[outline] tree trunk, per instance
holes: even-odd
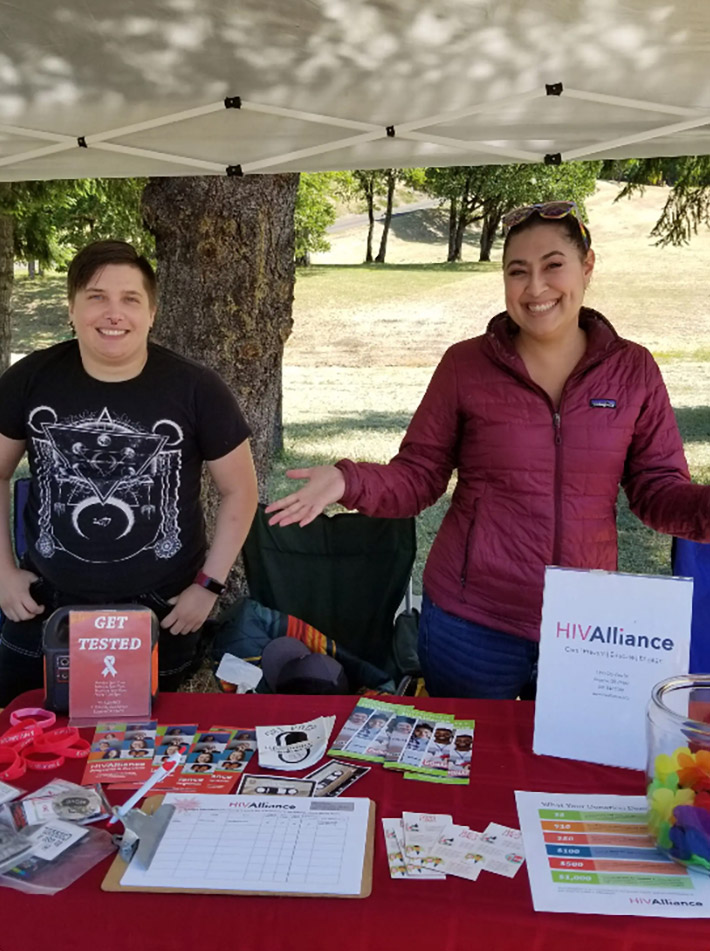
[[[169,347],[215,369],[233,389],[252,431],[251,443],[262,501],[266,496],[266,481],[270,466],[281,397],[283,346],[291,332],[294,283],[294,209],[299,176],[295,174],[234,177],[153,178],[147,185],[142,199],[145,223],[155,236],[160,302],[156,336]],[[216,492],[203,493],[208,529],[212,527],[216,506]]]
[[[368,187],[365,192],[367,204],[368,216],[368,230],[366,248],[366,254],[365,263],[372,263],[373,259],[372,246],[373,242],[374,220],[374,187]]]
[[[450,241],[449,261],[458,262],[462,261],[462,248],[465,231],[468,223],[465,207],[462,206],[457,218],[453,238],[453,247]]]
[[[387,200],[383,231],[381,237],[379,250],[374,262],[379,263],[385,263],[386,252],[388,236],[391,224],[394,194],[396,182],[396,174],[394,169],[387,169]]]
[[[36,276],[36,261],[33,259],[27,261],[28,275],[28,279],[33,280]]]
[[[0,373],[10,364],[11,338],[11,300],[13,284],[14,268],[13,216],[5,214],[0,214]],[[9,200],[9,190],[11,185],[0,183],[0,207],[7,203],[3,199]]]
[[[455,243],[457,227],[458,213],[458,206],[456,198],[450,199],[448,237],[448,243],[447,262],[455,261]]]
[[[501,216],[498,212],[484,216],[482,226],[480,240],[480,250],[479,261],[488,262],[491,260],[491,255],[492,247],[496,237],[500,223]]]

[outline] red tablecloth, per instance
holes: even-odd
[[[679,947],[710,948],[710,920],[675,920],[652,918],[534,913],[525,867],[511,880],[484,872],[475,884],[453,878],[440,882],[390,880],[378,819],[401,815],[403,810],[452,813],[454,821],[481,830],[490,820],[517,827],[514,789],[550,792],[639,794],[643,792],[643,774],[532,754],[533,704],[524,702],[445,700],[422,700],[422,707],[476,720],[470,787],[449,787],[410,781],[376,766],[351,792],[376,800],[378,821],[372,895],[365,900],[103,893],[99,887],[110,862],[105,861],[65,891],[51,897],[25,895],[0,888],[0,951],[172,951],[176,949],[255,951],[378,951],[392,948],[449,951],[664,951]],[[161,722],[197,722],[205,729],[216,723],[247,727],[262,724],[295,722],[321,714],[337,713],[336,731],[353,705],[353,697],[330,698],[176,693],[161,695],[153,711]],[[39,691],[22,696],[0,716],[0,733],[8,727],[8,712],[14,707],[42,703]],[[84,764],[73,761],[61,769],[61,776],[79,782]],[[19,782],[29,789],[46,783],[49,775],[34,773]],[[129,794],[117,794],[121,803]]]

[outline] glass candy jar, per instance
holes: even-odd
[[[680,863],[710,874],[710,675],[695,675],[669,677],[653,688],[647,711],[647,778],[648,828],[660,850]]]

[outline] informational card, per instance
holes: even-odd
[[[112,721],[97,724],[94,736],[82,779],[82,785],[99,782],[125,782],[139,785],[151,776],[152,768],[152,759],[154,754],[157,721],[133,722],[116,722]]]
[[[177,724],[173,725],[162,725],[157,728],[151,768],[151,772],[159,768],[167,757],[178,751],[181,752],[180,764],[152,789],[156,792],[174,791],[212,794],[227,794],[232,792],[239,776],[245,769],[256,750],[256,730],[226,726],[212,726],[208,731],[198,732],[195,724]],[[137,788],[137,782],[120,782],[111,786],[115,789]]]
[[[643,770],[646,756],[645,711],[654,685],[670,676],[688,673],[693,581],[688,579],[557,568],[546,568],[533,748],[536,753]]]
[[[451,815],[423,813],[403,812],[402,817],[404,844],[404,858],[408,875],[416,874],[420,867],[432,871],[428,858],[441,832],[446,826],[451,826],[453,821]]]
[[[405,847],[403,822],[401,818],[382,818],[382,824],[391,878],[413,880],[445,880],[446,876],[442,873],[434,869],[421,864],[407,864],[404,854]]]
[[[657,851],[646,827],[647,805],[645,796],[571,795],[516,791],[515,796],[523,839],[534,908],[539,911],[680,918],[710,918],[710,877],[689,871]]]
[[[151,708],[152,614],[149,610],[121,612],[119,608],[86,611],[69,611],[69,645],[71,677],[69,683],[69,711],[72,723],[91,723],[103,719],[149,719]]]
[[[485,860],[480,848],[480,833],[463,826],[452,824],[442,829],[436,840],[430,848],[426,863],[441,872],[470,880],[475,881],[483,868]]]

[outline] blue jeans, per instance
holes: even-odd
[[[538,644],[529,640],[483,626],[447,613],[433,603],[424,591],[419,628],[419,658],[427,690],[433,696],[497,699],[534,699],[537,674]]]

